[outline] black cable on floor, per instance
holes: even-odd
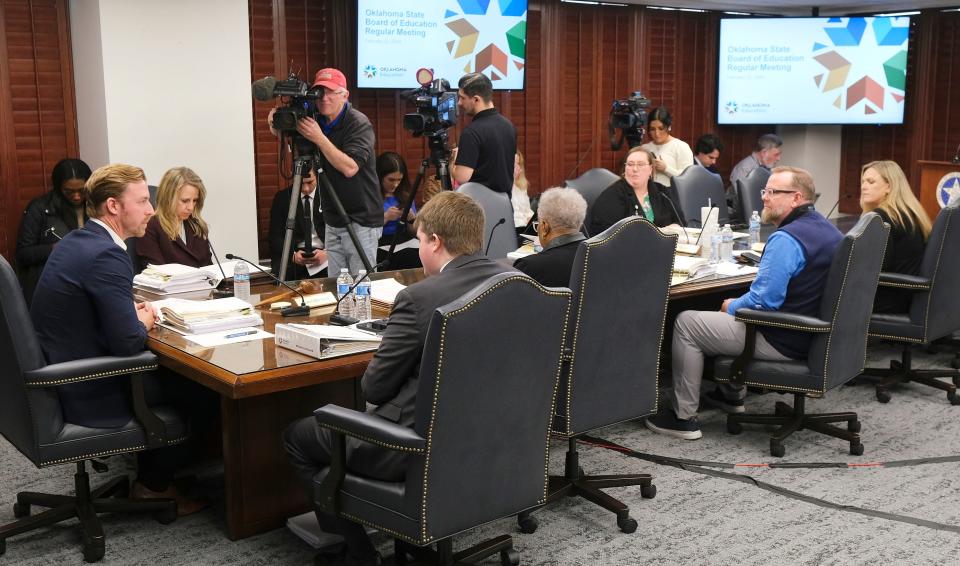
[[[741,464],[706,462],[641,453],[600,438],[584,436],[579,439],[585,443],[617,451],[632,457],[662,465],[667,465],[695,473],[746,483],[773,493],[825,508],[848,512],[950,532],[960,533],[960,526],[952,525],[909,516],[842,504],[811,496],[761,481],[748,475],[717,470],[712,467],[731,469],[744,466],[790,468],[850,468],[863,466],[844,463],[772,464]],[[878,467],[895,467],[911,465],[960,461],[960,456],[905,460],[887,463],[876,463]]]

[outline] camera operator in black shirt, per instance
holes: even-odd
[[[516,150],[516,129],[510,121],[496,110],[492,101],[492,84],[490,79],[481,73],[472,73],[462,77],[459,82],[458,105],[466,114],[474,118],[460,136],[453,175],[458,183],[475,182],[483,185],[494,191],[510,195],[513,184],[513,173]]]

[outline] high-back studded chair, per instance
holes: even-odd
[[[818,397],[856,377],[862,370],[865,358],[867,336],[864,330],[869,319],[889,230],[877,214],[867,212],[845,236],[836,248],[824,290],[818,318],[783,312],[739,309],[735,318],[747,325],[747,333],[743,352],[737,357],[719,357],[714,360],[715,380],[722,382],[734,382],[794,395],[794,406],[778,401],[774,415],[728,414],[727,431],[737,435],[742,429],[742,423],[781,425],[770,434],[770,454],[777,457],[785,455],[784,439],[798,430],[808,429],[848,441],[851,455],[861,455],[864,449],[859,434],[861,427],[855,412],[808,414],[805,409],[806,397]],[[814,335],[807,359],[783,361],[753,360],[756,330],[764,325],[807,332]],[[838,422],[847,422],[846,430],[831,425]]]
[[[584,222],[584,227],[588,227],[592,225],[592,221],[591,210],[594,203],[601,193],[609,186],[620,178],[618,175],[604,168],[591,168],[575,179],[565,181],[565,186],[574,189],[584,198],[587,203],[587,210]]]
[[[747,176],[736,181],[734,187],[738,201],[739,207],[739,212],[742,222],[749,223],[751,216],[754,211],[761,212],[763,207],[761,192],[765,187],[771,173],[768,169],[762,167],[758,167],[749,172]]]
[[[414,429],[410,429],[368,413],[328,405],[314,412],[319,426],[338,432],[331,466],[315,477],[315,502],[322,510],[376,528],[398,539],[397,554],[445,563],[474,562],[499,551],[505,563],[517,563],[510,536],[503,536],[453,554],[452,536],[474,527],[543,504],[546,498],[550,424],[553,410],[571,296],[567,289],[547,289],[520,273],[505,273],[494,277],[456,301],[436,310],[429,327],[420,369]],[[404,482],[388,482],[358,476],[345,468],[344,435],[354,436],[383,447],[411,454]],[[536,339],[523,339],[517,329],[527,329]],[[436,543],[436,552],[424,547]]]
[[[726,205],[726,195],[722,180],[717,176],[702,167],[687,167],[681,174],[673,177],[671,183],[673,190],[679,199],[679,207],[686,220],[688,227],[700,228],[701,224],[701,207],[705,207],[709,204],[718,208],[718,222],[720,226],[729,222],[729,215]]]
[[[80,521],[84,559],[89,562],[100,560],[105,554],[104,533],[97,514],[108,512],[153,512],[161,522],[168,523],[176,519],[176,503],[171,500],[125,500],[129,488],[126,476],[117,478],[91,491],[85,464],[89,459],[95,468],[106,469],[96,458],[181,443],[188,435],[187,425],[173,409],[166,407],[147,407],[141,375],[158,367],[156,357],[149,351],[130,357],[106,356],[53,364],[46,363],[13,270],[4,258],[0,257],[0,368],[0,433],[38,468],[70,463],[76,463],[75,496],[20,492],[13,513],[20,520],[0,527],[0,555],[5,551],[7,538],[76,517]],[[135,418],[121,428],[90,428],[64,422],[56,386],[72,383],[129,374]],[[48,507],[47,511],[31,516],[31,506]]]
[[[903,343],[901,360],[891,362],[891,368],[868,368],[863,374],[882,378],[876,389],[877,400],[884,403],[890,400],[890,389],[899,384],[913,381],[945,391],[949,402],[954,405],[960,404],[956,389],[960,382],[960,371],[952,368],[919,370],[912,368],[911,345],[927,344],[940,338],[950,336],[960,328],[960,304],[955,296],[960,287],[960,213],[956,203],[941,210],[935,221],[925,250],[919,277],[893,273],[880,273],[880,285],[900,289],[913,295],[909,312],[901,314],[872,314],[868,328],[870,336]],[[952,382],[941,381],[937,378],[951,378]]]

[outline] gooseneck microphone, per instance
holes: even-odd
[[[375,271],[387,265],[390,261],[386,260],[373,266],[373,270],[366,273],[355,281],[344,295],[338,298],[335,306],[334,313],[330,316],[329,321],[330,325],[347,326],[359,322],[359,319],[345,315],[339,313],[339,308],[343,299],[351,295],[353,291],[363,280],[367,278]]]
[[[685,243],[689,245],[689,236],[686,228],[683,222],[684,218],[680,215],[672,200],[669,196],[664,194],[665,200],[669,203],[671,208],[675,214],[683,231],[685,238]]]
[[[500,218],[498,222],[494,226],[491,230],[488,239],[484,252],[484,255],[488,255],[487,254],[491,245],[493,236],[497,228],[506,222],[506,218]]]
[[[208,246],[222,275],[222,279],[220,285],[212,291],[215,297],[228,297],[233,295],[232,285],[227,282],[227,278],[220,262],[211,242],[208,239]]]
[[[840,201],[839,197],[838,199],[833,206],[826,215],[824,218],[829,219],[838,206]]]
[[[257,264],[237,255],[229,253],[225,255],[226,259],[231,260],[236,259],[244,262],[252,266],[259,271],[267,275],[273,280],[289,289],[300,296],[302,303],[300,306],[294,306],[286,307],[280,310],[281,315],[285,317],[298,316],[304,316],[309,315],[311,307],[307,306],[305,296],[297,289],[291,286],[271,273],[263,269]]]

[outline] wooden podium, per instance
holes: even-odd
[[[960,164],[956,164],[943,161],[928,161],[920,160],[920,200],[921,204],[930,217],[931,221],[935,220],[941,209],[941,207],[937,200],[937,187],[941,179],[946,175],[952,172],[960,173]]]

